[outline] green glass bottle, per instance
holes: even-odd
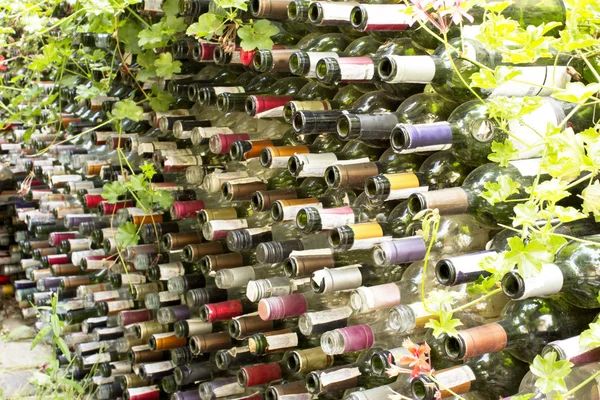
[[[296,132],[300,134],[310,134],[333,133],[337,131],[337,121],[340,116],[346,113],[340,109],[333,109],[326,111],[307,111],[299,110],[293,113],[292,120],[292,124]],[[372,91],[364,94],[354,101],[350,107],[344,108],[354,114],[365,113],[386,113],[396,109],[400,104],[400,100],[392,97],[381,91]]]
[[[457,336],[447,337],[444,346],[446,355],[452,359],[464,359],[507,349],[517,359],[530,363],[546,344],[553,341],[567,338],[578,334],[587,328],[589,323],[593,321],[597,314],[597,310],[587,310],[574,307],[562,299],[549,297],[545,298],[538,297],[519,301],[509,302],[504,308],[498,321],[477,327],[459,331]]]
[[[530,277],[525,277],[516,271],[512,271],[505,275],[502,281],[502,287],[505,294],[515,300],[519,300],[536,296],[545,296],[557,294],[566,301],[580,308],[598,308],[600,304],[597,299],[598,287],[596,276],[598,272],[598,260],[600,256],[599,248],[595,245],[572,241],[560,249],[555,258],[554,262],[550,264],[543,264],[540,273]],[[594,241],[594,235],[588,239]]]
[[[526,197],[524,188],[531,186],[539,171],[541,159],[511,161],[507,167],[501,167],[497,164],[486,164],[473,170],[465,179],[462,186],[431,191],[425,191],[418,193],[414,193],[409,197],[408,204],[409,211],[414,214],[426,209],[438,209],[441,215],[452,215],[465,213],[470,215],[481,225],[493,229],[497,229],[497,224],[512,224],[515,203],[509,200]],[[492,205],[481,194],[487,190],[485,187],[487,182],[495,182],[504,177],[511,178],[514,182],[518,182],[521,186],[518,193],[508,197],[507,201],[499,201]]]
[[[451,149],[462,162],[472,165],[480,165],[486,162],[493,142],[511,141],[519,152],[517,159],[540,157],[544,148],[542,139],[546,134],[548,124],[557,127],[575,108],[577,103],[568,103],[544,97],[542,105],[534,111],[519,118],[507,120],[507,130],[511,133],[510,137],[488,113],[486,105],[478,101],[471,101],[458,106],[445,122],[412,125],[402,124],[397,125],[392,132],[390,139],[393,149],[402,153],[432,151]],[[580,132],[592,126],[597,119],[594,113],[594,107],[589,105],[579,108],[569,119],[569,125],[576,132]],[[518,141],[512,137],[519,137]]]
[[[347,113],[340,116],[337,122],[337,133],[342,140],[355,139],[389,139],[392,131],[397,124],[416,124],[433,123],[442,121],[446,121],[453,111],[459,104],[446,100],[436,93],[419,93],[411,96],[401,103],[396,112],[377,114],[361,114]]]
[[[483,44],[475,40],[458,38],[450,41],[451,51],[444,45],[439,46],[432,55],[387,55],[381,58],[377,66],[377,71],[381,80],[390,83],[413,83],[430,84],[435,91],[446,98],[455,101],[467,101],[476,97],[473,91],[481,98],[497,96],[546,96],[551,94],[554,90],[564,88],[570,79],[567,69],[569,59],[564,57],[539,59],[535,66],[514,66],[521,73],[513,80],[509,80],[497,87],[492,89],[468,87],[463,83],[463,79],[467,82],[471,82],[471,75],[480,71],[480,66],[470,62],[472,60],[493,70],[502,65],[502,55],[488,48]],[[461,49],[460,53],[452,49]]]
[[[471,359],[463,365],[435,371],[432,375],[434,381],[425,375],[414,377],[411,383],[411,391],[414,399],[423,400],[433,400],[441,398],[447,398],[471,392],[484,391],[495,398],[507,396],[517,391],[521,380],[528,371],[528,364],[514,357],[507,351],[502,351],[495,353],[489,353]]]

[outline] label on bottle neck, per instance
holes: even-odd
[[[403,347],[395,348],[387,350],[391,353],[393,359],[393,364],[399,367],[404,368],[410,368],[410,364],[412,363],[414,359],[412,354],[407,348]]]
[[[146,283],[146,278],[144,275],[138,274],[131,273],[127,274],[121,274],[121,281],[122,285],[135,284],[139,284]]]
[[[458,366],[452,368],[446,369],[438,372],[434,372],[435,378],[439,383],[441,387],[440,388],[442,398],[453,396],[449,391],[443,388],[451,389],[455,394],[463,394],[469,392],[471,386],[471,382],[477,380],[475,375],[469,366]]]
[[[100,376],[95,376],[92,378],[92,382],[97,386],[114,383],[115,379],[115,377],[113,376],[106,377]]]
[[[167,280],[173,277],[185,275],[185,268],[181,262],[174,262],[176,263],[160,264],[159,263],[158,267],[160,271],[160,280]]]
[[[226,270],[230,273],[226,277],[225,282],[221,281],[221,286],[223,286],[219,288],[225,289],[237,287],[241,287],[246,286],[248,282],[256,279],[256,273],[255,269],[251,266],[241,267],[233,268]],[[220,272],[218,270],[217,274]],[[219,287],[219,284],[216,285]]]
[[[446,264],[452,268],[453,270],[454,281],[446,283],[449,285],[457,285],[466,282],[470,282],[475,280],[482,274],[487,275],[483,269],[481,264],[486,257],[495,255],[496,251],[483,251],[475,253],[467,254],[459,256],[445,258]]]
[[[375,74],[375,67],[372,59],[368,57],[344,57],[338,59],[338,65],[340,69],[341,77],[341,81],[368,81],[372,80]]]
[[[92,293],[92,298],[95,303],[106,301],[114,300],[120,298],[120,294],[119,290],[111,290],[109,291],[104,291],[100,292]],[[91,322],[92,319],[89,319],[86,321]],[[99,317],[102,318],[107,318],[105,317]]]
[[[297,177],[323,177],[326,170],[330,165],[336,163],[338,160],[337,156],[333,153],[310,153],[308,154],[299,154],[295,156],[300,169],[300,171]]]
[[[167,172],[176,168],[181,169],[186,168],[192,166],[196,166],[203,165],[203,161],[201,156],[185,155],[177,155],[173,156],[164,156],[164,167],[166,172]]]
[[[362,279],[362,275],[360,269],[360,265],[356,266],[348,266],[332,269],[324,269],[313,272],[312,279],[319,289],[319,293],[327,293],[345,290],[355,289],[359,287],[363,284]]]
[[[390,308],[399,305],[401,301],[401,296],[400,289],[396,283],[386,284],[368,287],[364,286],[357,289],[353,294],[351,299],[357,302],[352,304],[353,308],[361,313],[386,308]]]
[[[321,256],[333,255],[333,250],[329,248],[322,248],[322,249],[300,250],[295,250],[291,252],[289,257],[300,257]]]
[[[119,311],[128,310],[134,307],[135,305],[133,300],[120,300],[118,301],[110,301],[106,303],[108,307],[108,313],[109,315],[113,315],[119,312]]]
[[[174,369],[174,364],[170,361],[162,361],[164,362],[149,363],[144,365],[143,367],[145,371],[147,376],[151,376],[158,373]],[[153,335],[158,338],[160,334]],[[171,333],[167,335],[171,335]]]
[[[174,142],[161,142],[157,141],[155,142],[147,142],[139,144],[137,149],[138,155],[142,155],[148,153],[148,154],[153,153],[159,150],[176,150],[178,145]]]
[[[320,4],[322,12],[322,19],[319,25],[346,25],[350,20],[351,11],[354,7],[360,4],[356,2],[335,2],[319,1],[318,3]]]
[[[163,0],[144,0],[143,3],[143,8],[142,12],[146,14],[163,14],[162,3],[163,5]]]
[[[288,162],[291,157],[292,156],[280,156],[278,157],[273,157],[271,158],[271,162],[269,166],[270,169],[283,169],[287,168]]]
[[[213,90],[216,96],[217,95],[224,93],[245,93],[245,91],[244,87],[240,86],[235,86],[237,87],[213,87]]]
[[[411,16],[405,13],[406,9],[406,6],[402,4],[361,4],[360,7],[366,17],[367,23],[358,29],[360,31],[405,31],[411,24]]]
[[[361,239],[355,239],[352,244],[349,250],[366,250],[374,248],[377,245],[384,242],[393,240],[393,236],[384,236],[380,237]]]
[[[273,352],[279,350],[296,348],[298,345],[298,335],[294,332],[289,333],[280,334],[269,336],[265,335],[265,336],[267,342],[266,353]]]
[[[358,378],[361,374],[359,367],[352,367],[348,368],[343,368],[330,372],[323,372],[319,375],[320,379],[321,387],[324,388],[336,383]]]
[[[534,277],[527,278],[523,278],[523,294],[520,296],[515,298],[515,301],[532,297],[545,296],[558,293],[561,291],[564,281],[563,275],[559,267],[554,264],[543,264],[540,273]]]
[[[514,145],[518,151],[518,158],[526,159],[540,156],[544,148],[544,141],[543,139],[546,135],[548,124],[556,128],[565,117],[564,112],[556,102],[552,99],[546,98],[541,106],[532,112],[517,119],[508,121],[508,130],[511,134],[508,138]],[[482,142],[488,142],[494,139],[494,130],[481,129],[473,132],[473,137]]]
[[[50,179],[52,184],[54,185],[62,183],[81,181],[84,179],[81,175],[53,175]]]
[[[316,68],[318,61],[324,58],[332,58],[339,59],[339,55],[335,52],[317,52],[309,51],[304,53],[304,55],[308,56],[309,60],[309,72],[303,77],[310,78],[316,78]]]
[[[427,84],[432,82],[435,76],[436,68],[433,57],[427,55],[421,56],[400,56],[390,55],[385,57],[395,68],[395,73],[387,79],[385,81],[389,83],[418,83]]]
[[[282,216],[281,221],[286,221],[295,220],[297,215],[299,211],[309,205],[312,207],[319,209],[323,209],[323,204],[319,202],[319,203],[305,201],[303,204],[291,205],[285,205],[286,201],[277,201],[281,204]],[[306,200],[305,198],[300,200]]]
[[[229,181],[236,180],[242,178],[248,177],[248,173],[245,171],[235,171],[237,172],[217,173],[212,173],[206,176],[204,179],[201,187],[210,193],[219,192],[223,183]]]
[[[232,380],[226,379],[228,380],[214,380],[210,382],[213,394],[215,398],[218,398],[240,394],[245,393],[245,388],[238,383],[236,379]]]
[[[344,207],[338,207],[319,210],[319,214],[321,225],[322,230],[330,230],[338,227],[356,223],[353,208],[346,206]]]
[[[71,251],[78,251],[85,250],[89,249],[90,245],[90,243],[89,239],[85,238],[83,239],[70,239],[68,240],[70,247]]]
[[[560,349],[558,360],[567,360],[576,365],[581,365],[596,362],[600,359],[600,348],[588,350],[584,348],[580,345],[580,336],[579,335],[567,339],[551,342],[549,347]],[[546,355],[546,350],[541,353]]]
[[[93,250],[79,251],[71,253],[71,263],[75,265],[80,265],[82,259],[87,256],[101,255],[105,255],[105,253],[103,249],[95,249],[97,250]]]
[[[530,96],[548,96],[557,89],[564,89],[570,80],[570,76],[567,72],[567,66],[529,66],[525,67],[512,67],[512,71],[518,71],[519,75],[508,81],[504,82],[493,90],[489,97],[502,96],[517,96],[521,97]]]
[[[181,296],[176,293],[167,291],[163,291],[158,293],[159,301],[161,303],[169,303],[171,302],[180,301],[180,297]]]
[[[83,364],[86,366],[97,364],[105,363],[107,362],[111,362],[111,354],[109,353],[103,353],[99,354],[95,354],[87,356],[83,358]]]

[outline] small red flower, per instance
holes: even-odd
[[[414,369],[412,369],[411,377],[414,378],[422,373],[426,373],[431,372],[431,366],[429,363],[429,359],[430,347],[426,343],[424,344],[418,345],[414,343],[409,339],[406,339],[402,345],[410,352],[410,355],[405,356],[400,359],[401,364],[407,364]]]
[[[7,69],[7,68],[3,61],[4,61],[5,57],[1,55],[0,56],[0,71],[6,71]]]

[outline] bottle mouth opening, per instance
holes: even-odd
[[[222,47],[218,46],[214,48],[213,55],[214,62],[221,65],[225,63],[225,53]]]
[[[298,132],[302,132],[304,128],[305,123],[305,119],[303,115],[301,113],[297,112],[293,115],[292,121],[292,125],[295,131]]]
[[[341,177],[340,174],[339,170],[340,169],[335,166],[329,166],[331,167],[327,167],[326,172],[325,170],[324,178],[328,186],[334,188],[338,188],[338,184]]]
[[[231,145],[230,150],[230,156],[232,160],[237,161],[241,161],[242,159],[243,152],[244,151],[239,148],[241,147],[239,142],[235,142]]]
[[[353,28],[357,29],[362,28],[363,22],[366,22],[366,19],[362,9],[360,7],[356,7],[352,9],[350,17],[350,22]]]
[[[347,115],[343,115],[338,119],[336,128],[337,130],[338,137],[340,137],[340,139],[346,139],[350,135],[351,129],[351,124],[349,119]]]
[[[184,247],[182,251],[182,259],[186,262],[192,262],[193,260],[193,252],[190,246],[188,245]]]
[[[251,14],[255,17],[258,17],[261,10],[260,4],[261,6],[260,0],[252,0],[249,5]]]
[[[200,353],[201,350],[199,345],[197,342],[196,338],[192,338],[192,340],[190,340],[190,349],[193,355],[201,354]]]
[[[265,211],[263,210],[264,204],[264,200],[262,194],[259,192],[254,192],[251,196],[251,200],[250,200],[252,208],[256,211]]]
[[[157,345],[156,340],[154,336],[151,336],[148,340],[148,344],[151,350],[155,351],[157,349]]]
[[[288,358],[286,364],[287,368],[291,371],[295,373],[297,373],[300,371],[301,361],[299,356],[296,352],[292,352]]]
[[[457,360],[463,358],[465,351],[465,347],[464,343],[461,339],[456,337],[448,336],[445,340],[444,345],[444,349],[446,354],[452,359]]]
[[[416,194],[411,195],[408,200],[407,207],[408,211],[413,215],[417,214],[423,210],[427,209],[427,206],[426,201],[420,194],[416,193]]]
[[[288,4],[287,10],[287,14],[289,19],[292,20],[296,19],[299,15],[298,14],[298,7],[296,3],[294,2],[292,2]]]
[[[166,235],[162,238],[163,246],[164,246],[166,250],[172,250],[173,245],[171,235],[169,234],[167,235]]]
[[[255,116],[256,114],[256,101],[254,97],[255,96],[251,96],[246,99],[245,104],[245,111],[251,116]]]
[[[338,230],[336,229],[334,229],[329,232],[329,236],[328,239],[331,245],[335,247],[339,247],[341,243],[341,236]]]
[[[231,190],[231,185],[227,182],[226,182],[222,184],[221,189],[222,196],[227,200],[231,200],[232,195]]]
[[[319,60],[317,63],[315,70],[316,75],[318,79],[323,80],[327,75],[328,70],[329,70],[327,62],[323,60]]]
[[[320,381],[319,377],[314,373],[312,373],[307,376],[306,381],[306,387],[309,392],[313,394],[319,393]]]
[[[241,330],[239,322],[236,320],[231,320],[228,326],[228,331],[231,337],[236,338],[242,337],[241,336]],[[221,354],[217,354],[217,356],[222,356]]]
[[[210,95],[207,90],[203,90],[199,93],[198,97],[198,101],[203,105],[208,105]]]
[[[296,225],[298,229],[303,230],[307,227],[308,219],[307,211],[304,209],[300,209],[297,214],[296,217]]]
[[[297,157],[294,156],[289,159],[288,164],[288,171],[295,177],[297,177],[301,170],[301,164],[297,158]]]
[[[384,249],[378,246],[374,248],[373,254],[373,258],[376,265],[383,266],[388,264],[388,259],[387,261],[386,253]]]
[[[296,110],[290,103],[286,103],[288,104],[284,105],[283,112],[283,117],[285,121],[289,123],[293,121],[293,117]]]
[[[197,101],[198,99],[198,93],[197,89],[195,85],[190,85],[187,90],[187,94],[190,101]]]
[[[268,388],[268,390],[264,393],[265,395],[265,400],[275,400],[279,398],[279,396],[275,388],[271,387],[272,388]]]
[[[260,154],[259,157],[260,164],[264,167],[267,168],[271,165],[272,158],[271,153],[268,149],[263,149]],[[286,112],[286,111],[285,107],[284,110],[284,116]]]
[[[382,80],[387,80],[391,78],[394,72],[394,67],[392,61],[388,58],[385,58],[381,59],[378,65],[377,70],[379,75]]]
[[[429,391],[426,386],[424,382],[419,379],[417,379],[412,381],[411,387],[411,391],[415,399],[423,400],[427,398],[427,395]]]
[[[275,202],[271,207],[271,217],[274,221],[279,222],[283,221],[284,214],[282,205],[278,202]]]
[[[377,197],[378,193],[378,189],[377,184],[374,179],[375,178],[370,178],[369,177],[365,183],[365,188],[364,188],[366,195],[370,198],[372,198]]]
[[[384,354],[374,354],[371,359],[371,370],[373,374],[380,376],[384,375],[389,363],[388,362]]]
[[[297,265],[296,261],[292,258],[289,258],[284,261],[283,267],[284,273],[287,277],[292,278],[296,277],[297,273]]]
[[[390,142],[394,150],[401,151],[410,148],[411,140],[410,136],[408,131],[398,124],[392,131],[390,135]]]
[[[311,23],[315,24],[319,24],[322,22],[323,18],[322,8],[318,5],[314,3],[309,6],[308,11],[308,17]]]
[[[211,256],[205,256],[200,259],[200,262],[199,262],[202,273],[206,275],[207,274],[211,271],[212,267],[212,263],[210,257]]]
[[[216,105],[217,105],[217,109],[221,111],[225,111],[228,103],[225,97],[226,96],[218,95]]]
[[[243,369],[241,369],[238,373],[237,375],[237,379],[240,386],[245,387],[247,387],[248,379],[248,377],[246,371]]]
[[[301,75],[306,71],[302,71],[304,70],[300,68],[300,59],[297,53],[292,53],[294,54],[291,54],[288,61],[289,63],[290,72],[296,75]],[[290,3],[290,7],[292,4],[294,3]],[[288,5],[288,9],[289,11],[289,7]]]
[[[435,271],[436,278],[439,283],[446,286],[450,286],[456,283],[456,271],[452,263],[448,260],[441,260],[436,264]]]
[[[182,371],[178,368],[177,367],[174,371],[174,378],[176,383],[181,384],[183,381],[183,376]]]
[[[525,290],[525,283],[522,277],[517,273],[513,272],[509,272],[503,277],[502,282],[502,290],[506,296],[512,299],[517,299],[521,298],[524,294]]]

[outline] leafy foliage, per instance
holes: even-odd
[[[557,353],[555,352],[549,352],[544,357],[537,355],[530,367],[531,372],[538,377],[535,384],[536,388],[545,394],[555,391],[556,392],[563,393],[567,391],[566,385],[564,379],[571,371],[572,363],[566,360],[556,361]]]

